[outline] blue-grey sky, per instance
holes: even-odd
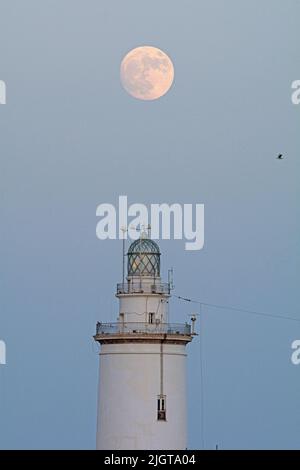
[[[97,348],[92,339],[96,322],[116,319],[115,285],[121,278],[121,241],[99,241],[95,236],[97,203],[116,203],[120,194],[128,195],[129,202],[158,203],[205,203],[205,248],[199,252],[186,252],[182,241],[161,242],[163,271],[174,265],[176,293],[210,302],[299,317],[299,137],[300,107],[291,103],[291,82],[300,78],[300,4],[298,0],[163,0],[87,0],[0,0],[0,79],[7,83],[7,106],[0,106],[0,215],[1,219],[0,268],[0,336],[7,344],[7,366],[0,366],[0,448],[55,448],[82,449],[95,447],[98,364]],[[204,445],[209,448],[300,448],[300,367],[291,365],[291,341],[300,338],[300,323],[205,307],[202,311]],[[145,44],[160,47],[173,59],[176,80],[170,92],[160,100],[149,102],[136,101],[120,87],[119,62],[130,49]],[[200,347],[198,338],[189,347],[189,448],[202,447],[201,426]],[[197,306],[171,301],[172,321],[184,321]],[[288,157],[283,161],[275,160],[279,151]]]

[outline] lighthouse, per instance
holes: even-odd
[[[183,449],[187,448],[186,345],[192,340],[193,334],[191,326],[187,323],[171,323],[169,316],[170,282],[164,283],[161,278],[160,247],[144,233],[140,238],[132,242],[127,252],[127,277],[123,276],[123,282],[117,285],[116,296],[119,300],[119,312],[115,323],[97,323],[95,339],[100,345],[100,361],[97,430],[97,449],[112,450],[124,450]]]

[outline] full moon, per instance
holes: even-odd
[[[132,96],[141,100],[154,100],[159,98],[166,94],[172,85],[174,77],[174,68],[171,60],[166,53],[156,47],[146,46],[142,46],[132,50],[126,55],[122,61],[120,70],[121,82],[125,90]]]

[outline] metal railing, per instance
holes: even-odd
[[[170,284],[166,283],[160,283],[148,284],[144,282],[133,282],[135,283],[127,282],[117,284],[117,294],[127,294],[142,293],[170,294]]]
[[[136,322],[102,323],[98,322],[96,328],[96,335],[105,335],[128,334],[157,334],[180,335],[191,335],[191,325],[187,324],[156,323]]]

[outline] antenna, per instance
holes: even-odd
[[[173,267],[168,270],[168,282],[170,289],[170,290],[174,290],[174,272]]]
[[[191,335],[195,336],[199,335],[195,332],[195,323],[197,320],[197,316],[198,318],[199,314],[193,313],[189,315],[191,317],[192,327]]]
[[[148,238],[151,239],[151,226],[149,223],[147,227]]]
[[[123,242],[122,245],[122,283],[123,291],[124,293],[125,281],[125,235],[128,231],[129,230],[125,227],[121,227],[121,231],[123,232],[122,241]]]
[[[140,232],[140,238],[147,238],[151,239],[151,226],[149,223],[147,226],[143,224],[140,224],[136,226],[131,226],[130,228],[131,230],[135,230],[136,232]]]

